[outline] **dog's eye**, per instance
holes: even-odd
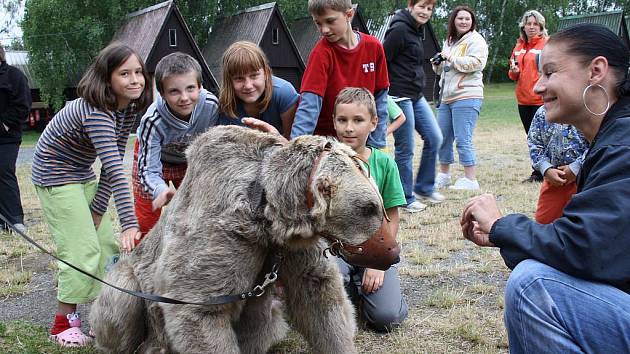
[[[363,215],[364,216],[370,216],[374,215],[378,213],[380,209],[378,205],[372,202],[370,202],[367,204],[362,208],[361,207],[361,212]]]

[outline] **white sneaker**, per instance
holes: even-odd
[[[451,186],[450,185],[449,189],[458,190],[479,190],[480,188],[479,184],[477,180],[471,180],[465,177],[460,177],[462,178],[457,179],[455,183]]]
[[[422,195],[417,193],[413,193],[416,198],[421,200],[426,201],[432,204],[438,204],[444,201],[445,197],[440,193],[436,191],[435,191],[428,195]]]
[[[435,189],[445,188],[450,185],[452,184],[451,177],[451,175],[449,174],[439,172],[436,177],[435,182]]]
[[[25,225],[21,223],[16,223],[18,224],[14,224],[14,227],[19,231],[23,233],[26,233],[26,229]],[[11,233],[14,233],[13,229],[12,231],[11,229]]]
[[[410,213],[413,213],[422,211],[427,208],[427,205],[420,202],[416,200],[416,201],[413,202],[403,207],[403,211],[404,210]]]

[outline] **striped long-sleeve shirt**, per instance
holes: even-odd
[[[32,180],[35,185],[45,187],[87,182],[96,178],[92,166],[97,156],[102,164],[101,173],[96,194],[89,208],[97,214],[102,215],[106,212],[110,196],[113,194],[121,225],[123,231],[138,225],[134,212],[133,202],[126,177],[123,170],[123,158],[128,137],[136,116],[134,108],[130,108],[122,112],[103,111],[93,107],[80,98],[67,104],[62,110],[58,112],[48,125],[38,141],[35,151],[32,167]]]

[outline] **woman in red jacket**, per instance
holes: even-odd
[[[524,127],[526,133],[528,133],[534,115],[537,110],[543,103],[541,97],[534,92],[533,88],[539,78],[538,69],[538,63],[540,54],[548,38],[547,31],[545,27],[545,19],[542,14],[535,10],[528,10],[524,14],[519,24],[520,30],[520,36],[510,58],[510,69],[508,73],[510,79],[517,81],[516,90],[516,96],[518,103],[518,109],[521,121]],[[542,181],[542,176],[538,172],[534,170],[529,178],[525,180],[529,182],[538,181]]]

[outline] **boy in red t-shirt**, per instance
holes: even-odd
[[[308,134],[336,136],[333,124],[333,109],[336,96],[344,87],[362,87],[368,89],[375,97],[378,116],[378,124],[376,130],[370,134],[368,145],[377,148],[385,148],[388,117],[387,108],[387,96],[389,84],[386,59],[382,45],[375,37],[361,33],[352,30],[351,23],[354,14],[350,0],[308,0],[308,9],[322,37],[311,52],[302,81],[301,98],[292,127],[291,138]]]

